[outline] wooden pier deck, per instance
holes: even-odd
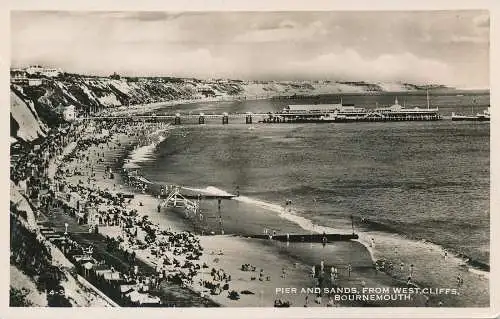
[[[354,234],[289,234],[289,236],[280,234],[281,235],[275,235],[273,236],[264,234],[254,235],[249,235],[243,236],[249,238],[262,239],[275,240],[283,242],[295,242],[318,243],[325,243],[339,241],[347,241],[359,238],[359,235],[352,233]]]

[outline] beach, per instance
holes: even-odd
[[[229,234],[223,235],[189,235],[190,240],[198,242],[203,251],[196,263],[207,264],[207,268],[196,268],[189,280],[181,282],[195,294],[205,296],[221,306],[275,306],[277,301],[293,306],[355,306],[360,305],[387,306],[389,303],[352,301],[329,302],[330,296],[325,293],[318,300],[315,293],[301,293],[301,288],[315,287],[317,283],[311,274],[311,266],[320,265],[325,254],[329,256],[324,268],[327,274],[330,267],[335,267],[339,273],[335,280],[335,286],[353,288],[360,291],[369,287],[386,287],[390,288],[406,286],[407,265],[400,270],[375,270],[374,264],[379,256],[373,255],[371,237],[379,245],[383,245],[384,236],[377,236],[376,232],[362,234],[359,242],[335,242],[323,247],[319,244],[299,243],[277,243],[273,241],[249,239]],[[116,133],[108,126],[106,144],[89,145],[81,156],[74,156],[60,167],[62,171],[68,170],[69,174],[60,174],[63,182],[70,185],[112,193],[133,193],[135,197],[122,208],[136,212],[137,218],[147,216],[148,222],[159,230],[164,229],[177,234],[193,231],[192,224],[177,213],[166,208],[157,210],[160,200],[126,182],[127,175],[120,174],[123,166],[133,170],[133,161],[127,160],[131,152],[146,158],[153,149],[151,145],[167,138],[172,127],[142,124],[141,132],[162,138],[155,141],[148,140],[141,134],[131,134],[126,132],[136,132],[131,125]],[[477,304],[477,297],[487,293],[487,280],[483,280],[484,284],[482,290],[477,287],[468,287],[467,283],[483,275],[471,272],[463,272],[465,288],[478,293],[474,294],[427,296],[416,294],[408,301],[390,301],[390,306],[435,306],[439,305],[460,306]],[[435,279],[432,275],[432,267],[450,267],[450,277],[441,279],[443,287],[455,286],[454,274],[461,261],[450,256],[445,261],[440,250],[422,242],[421,249],[428,258],[420,260],[411,267],[418,269],[411,280],[425,285],[427,279],[435,288]],[[170,250],[164,250],[160,259],[148,249],[140,249],[136,246],[124,244],[124,248],[133,251],[144,264],[157,271],[161,259],[178,260],[179,264],[186,263],[186,254],[176,255]],[[123,227],[105,222],[99,224],[98,233],[111,238],[123,237]],[[200,284],[203,280],[218,284],[228,284],[228,289],[217,294],[218,290],[213,294],[207,286],[202,289]],[[394,257],[394,252],[383,252],[384,257],[391,256],[395,261],[406,253],[402,246]],[[303,262],[304,258],[292,258],[294,251],[303,256],[304,251],[310,251],[307,264]],[[239,293],[239,299],[228,299],[228,292],[233,290]],[[142,242],[147,234],[141,230],[134,236]],[[296,288],[297,292],[287,292],[278,290],[285,287]],[[179,271],[179,267],[167,267],[169,272],[175,273]],[[271,215],[274,206],[264,205]],[[296,217],[289,222],[301,223]],[[347,263],[352,267],[347,275]],[[62,220],[56,227],[64,227]],[[213,270],[222,272],[214,276]],[[70,236],[73,230],[70,226],[68,230]],[[245,203],[245,196],[240,200]],[[95,132],[87,134],[95,136]],[[384,271],[392,276],[387,276]]]
[[[495,298],[491,263],[494,252],[492,165],[490,48],[492,11],[487,8],[426,8],[370,10],[262,11],[254,8],[205,11],[163,8],[98,11],[30,10],[10,10],[10,118],[9,303],[10,307],[103,308],[170,308],[200,308],[199,314],[219,308],[296,308],[289,314],[299,316],[298,308],[354,308],[358,315],[377,311],[460,313],[472,308],[476,315],[493,308]]]

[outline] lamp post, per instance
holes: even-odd
[[[204,295],[204,290],[203,292],[204,288],[203,273],[203,265],[201,268],[201,288],[200,295],[203,299]]]

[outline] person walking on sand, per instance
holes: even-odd
[[[326,305],[326,307],[332,307],[334,306],[334,302],[332,297],[330,297]]]
[[[348,277],[350,277],[352,269],[352,265],[349,263],[347,267],[348,273]]]
[[[316,305],[317,304],[321,304],[321,302],[322,300],[320,295],[318,295],[315,300]]]

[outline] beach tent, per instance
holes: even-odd
[[[158,304],[161,302],[159,297],[155,296],[148,295],[144,294],[141,294],[141,298],[139,301],[140,304]]]
[[[88,270],[92,269],[94,265],[94,264],[90,262],[87,262],[83,264],[83,267]]]
[[[98,263],[97,262],[94,258],[84,255],[76,255],[72,257],[74,258],[76,262],[81,263],[90,262],[94,264]]]
[[[88,276],[89,272],[94,266],[94,264],[90,262],[87,262],[83,264],[85,276]]]
[[[18,184],[20,189],[26,194],[27,192],[27,184],[26,180],[20,180]],[[12,183],[11,184],[12,186]]]
[[[131,302],[137,303],[138,301],[139,303],[142,297],[142,294],[135,290],[133,290],[125,295],[129,298],[130,298]]]
[[[77,193],[75,192],[71,192],[70,195],[70,199],[68,203],[69,206],[75,209],[77,209],[77,206],[80,205],[80,207],[83,207],[85,203],[84,199]],[[79,204],[76,203],[80,202],[79,203]]]
[[[106,272],[102,275],[104,275],[104,279],[108,280],[109,281],[118,280],[122,279],[120,277],[120,273],[115,271],[111,271],[111,270],[108,272]]]
[[[83,220],[84,220],[85,216],[85,212],[81,211],[82,212],[77,212],[76,215],[79,223],[80,222]]]
[[[135,285],[120,285],[120,292],[123,294],[127,294],[132,291],[134,290]]]
[[[142,182],[144,183],[151,184],[153,183],[148,180],[140,176],[138,176],[137,179]]]

